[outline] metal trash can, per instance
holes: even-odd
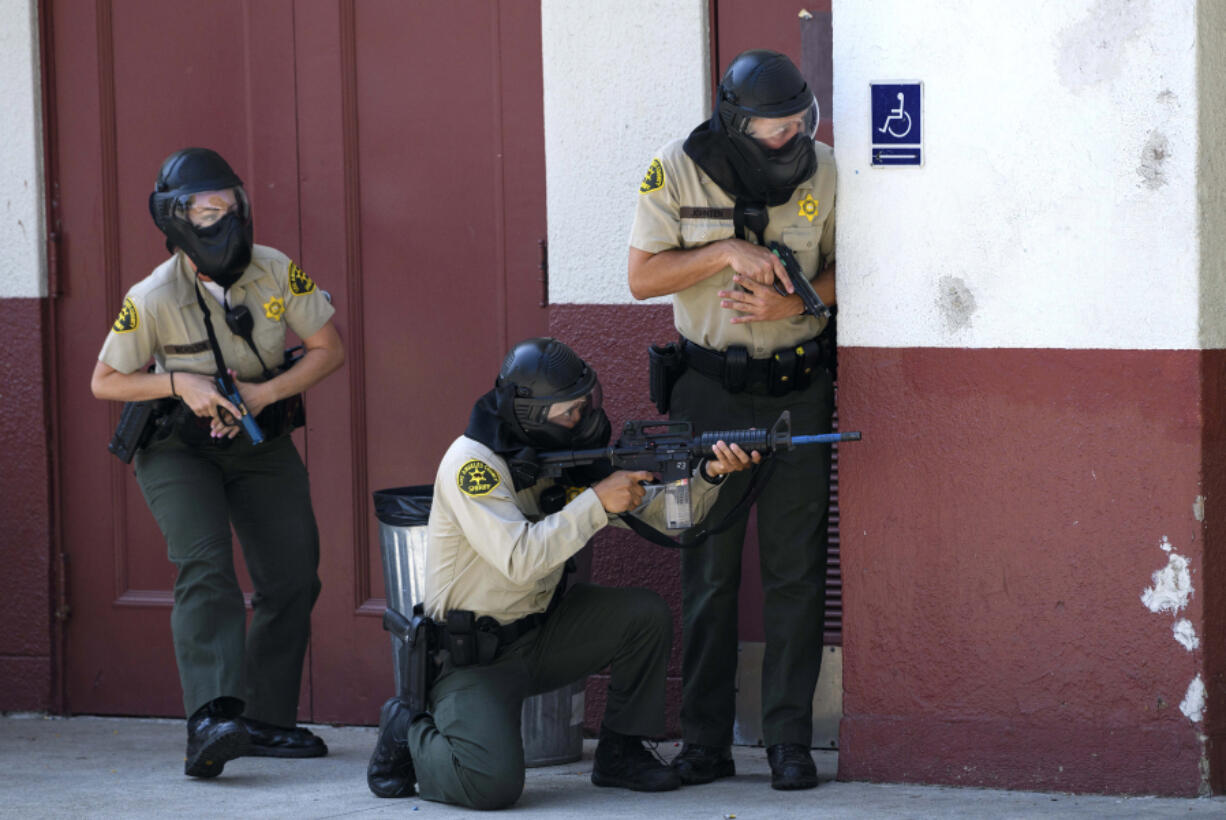
[[[433,485],[416,485],[380,490],[373,493],[376,516],[379,522],[380,546],[388,607],[410,618],[414,604],[423,600],[428,519],[432,500]],[[570,685],[528,698],[522,703],[521,730],[526,767],[557,765],[579,760],[582,755],[584,707],[584,681],[580,680]],[[401,656],[405,648],[400,640],[391,636],[396,688],[400,691]]]

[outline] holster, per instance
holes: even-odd
[[[288,433],[305,425],[305,407],[302,394],[295,394],[265,407],[256,418],[257,423],[268,439],[274,438],[284,433]]]
[[[148,444],[157,430],[167,422],[174,403],[166,399],[156,399],[146,401],[126,402],[123,406],[118,424],[108,445],[108,450],[126,464],[130,464],[136,452]]]
[[[384,628],[403,641],[406,651],[401,654],[400,682],[401,690],[397,695],[407,703],[413,715],[425,712],[430,690],[439,670],[434,656],[438,649],[438,625],[424,614],[423,604],[414,605],[411,620],[393,609],[386,609],[383,618]]]
[[[649,392],[650,398],[660,414],[667,414],[670,406],[671,390],[686,368],[685,358],[681,346],[676,342],[671,342],[665,345],[649,345]]]

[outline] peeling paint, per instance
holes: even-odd
[[[1196,521],[1204,523],[1205,507],[1205,497],[1202,495],[1198,495],[1195,499],[1193,505],[1193,514]]]
[[[1194,722],[1201,722],[1205,711],[1205,698],[1206,690],[1200,675],[1198,674],[1189,685],[1187,692],[1179,707],[1182,713],[1190,720]]]
[[[1141,600],[1149,610],[1156,613],[1167,611],[1175,613],[1187,606],[1193,591],[1187,558],[1171,552],[1167,565],[1151,575],[1153,586],[1145,589],[1141,596]],[[1163,549],[1168,549],[1165,537]]]
[[[1188,619],[1180,619],[1173,624],[1173,635],[1176,641],[1182,645],[1189,651],[1193,651],[1199,646],[1200,642],[1193,625]]]
[[[973,294],[961,277],[942,276],[939,281],[939,293],[935,303],[941,313],[947,330],[951,332],[962,330],[971,326],[971,320],[976,310],[976,301]]]
[[[1170,553],[1173,548],[1171,543],[1166,535],[1163,535],[1160,541],[1159,546],[1164,552]]]
[[[1141,162],[1135,172],[1143,179],[1142,184],[1151,190],[1157,189],[1167,184],[1166,172],[1164,167],[1165,161],[1171,156],[1171,149],[1169,141],[1165,135],[1155,129],[1150,134],[1141,152]]]

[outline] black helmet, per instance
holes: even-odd
[[[167,248],[180,247],[195,264],[199,271],[227,288],[237,281],[250,262],[253,240],[253,228],[250,208],[241,180],[222,157],[213,150],[202,148],[187,148],[174,152],[163,162],[149,200],[149,208],[155,224],[167,236]],[[218,207],[208,209],[214,214],[203,220],[192,215],[202,207],[195,195],[206,192],[218,192],[220,203],[230,206],[228,210]]]
[[[501,401],[511,400],[513,408],[500,408],[500,416],[509,421],[513,418],[525,442],[539,449],[592,448],[606,446],[612,429],[602,407],[601,388],[595,372],[568,345],[551,338],[532,338],[517,344],[504,359],[496,384]],[[571,424],[559,423],[569,414],[577,414],[570,417]]]
[[[767,189],[792,189],[813,174],[816,168],[813,141],[819,117],[817,101],[801,73],[787,56],[774,51],[760,49],[743,52],[732,60],[717,89],[717,117],[740,159],[744,171],[760,177]],[[777,148],[768,147],[755,138],[752,129],[755,119],[781,119],[800,114],[801,126],[787,143]]]

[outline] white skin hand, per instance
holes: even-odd
[[[726,264],[739,274],[761,284],[770,286],[775,281],[779,281],[790,294],[794,289],[782,261],[771,251],[761,246],[739,239],[731,238],[720,242],[725,243],[724,251]]]
[[[714,457],[707,460],[705,470],[708,476],[715,477],[747,469],[753,464],[759,464],[762,459],[761,454],[755,450],[749,455],[738,445],[734,444],[730,446],[721,440],[716,443],[713,448]]]
[[[721,300],[721,307],[741,313],[730,321],[735,324],[762,321],[769,321],[796,316],[803,313],[804,307],[802,300],[793,293],[785,296],[777,293],[772,286],[761,284],[749,278],[738,274],[734,276],[733,282],[746,290],[721,290],[718,294]]]
[[[617,471],[592,487],[607,513],[620,513],[637,508],[642,501],[646,491],[643,485],[653,479],[653,474],[648,471]]]

